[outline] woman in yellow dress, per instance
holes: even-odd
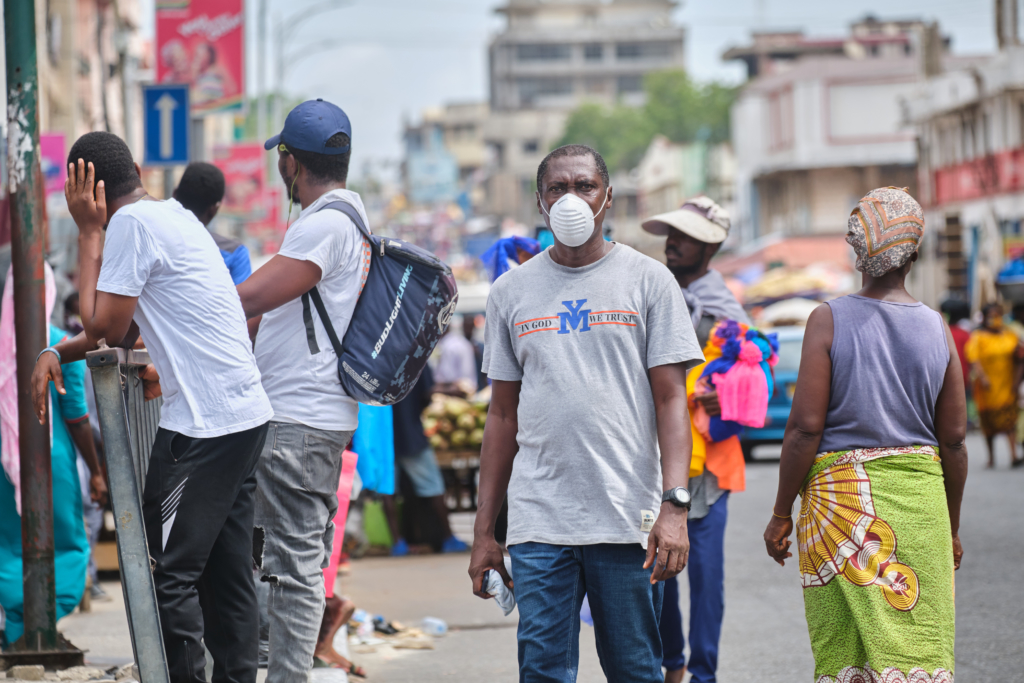
[[[1017,389],[1021,381],[1021,346],[1017,335],[1003,325],[1003,310],[1000,304],[989,304],[983,310],[984,320],[981,327],[972,332],[965,348],[965,355],[970,364],[974,383],[974,394],[978,409],[981,426],[988,449],[988,468],[994,467],[993,441],[996,435],[1005,434],[1009,441],[1013,468],[1024,464],[1024,456],[1018,458],[1015,439],[1018,405]]]

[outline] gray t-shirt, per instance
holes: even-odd
[[[647,370],[656,366],[683,362],[687,368],[703,360],[681,292],[671,273],[660,263],[618,243],[609,254],[593,264],[579,268],[562,267],[551,259],[549,250],[501,276],[492,287],[488,301],[483,369],[492,380],[522,381],[518,412],[518,446],[509,487],[508,544],[539,542],[562,545],[584,545],[602,543],[639,543],[646,547],[648,531],[660,508],[662,489],[655,409]]]

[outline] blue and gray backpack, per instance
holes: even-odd
[[[431,253],[400,240],[376,236],[370,233],[357,210],[349,203],[338,200],[324,205],[320,210],[330,209],[339,211],[349,217],[370,244],[371,256],[369,271],[344,339],[339,341],[316,286],[302,295],[303,317],[311,353],[319,352],[312,324],[311,299],[338,356],[338,374],[344,391],[358,402],[373,405],[391,405],[401,400],[412,390],[436,344],[449,324],[458,298],[455,280],[450,268]]]

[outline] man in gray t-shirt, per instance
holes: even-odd
[[[484,598],[483,577],[488,568],[505,575],[501,550],[493,537],[494,521],[507,492],[509,507],[508,544],[520,613],[519,656],[522,680],[563,680],[578,658],[578,615],[584,593],[588,594],[606,677],[615,681],[661,682],[661,644],[658,628],[663,582],[684,568],[688,551],[686,516],[689,504],[687,485],[691,445],[685,393],[685,369],[703,360],[679,286],[661,264],[625,246],[603,241],[601,223],[612,198],[606,168],[597,151],[575,144],[553,151],[538,169],[539,206],[555,237],[555,246],[496,280],[489,295],[483,368],[492,381],[492,400],[481,456],[479,503],[470,573],[476,594]]]

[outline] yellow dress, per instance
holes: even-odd
[[[1014,371],[1014,356],[1020,342],[1016,334],[1008,329],[996,332],[980,328],[972,332],[965,348],[965,354],[969,363],[979,363],[989,381],[989,386],[986,390],[979,381],[975,379],[974,394],[981,419],[983,431],[988,434],[1014,431],[1017,417],[1016,393],[1013,385]]]

